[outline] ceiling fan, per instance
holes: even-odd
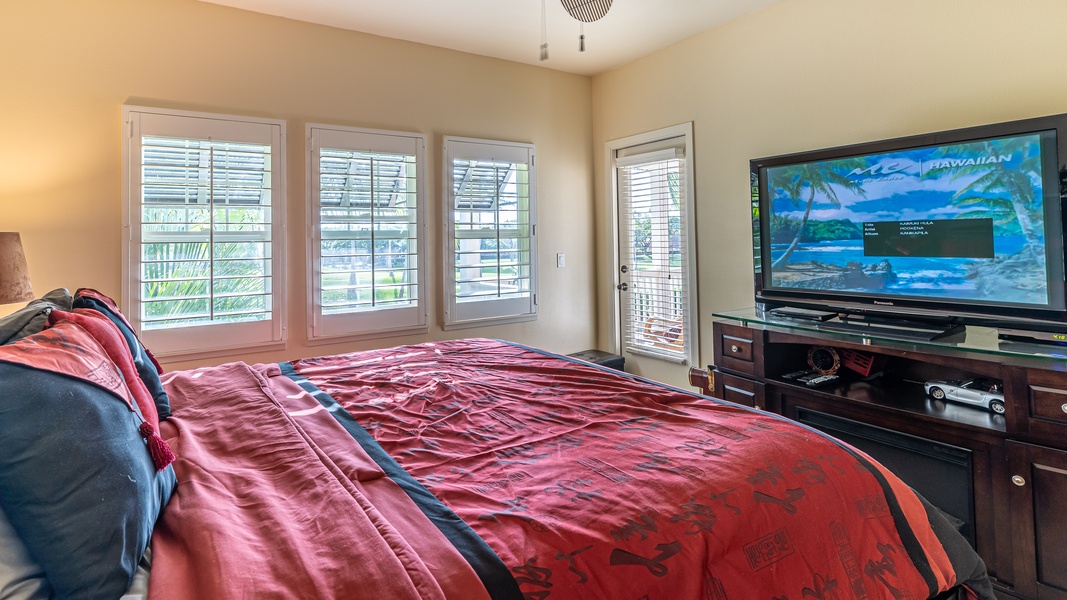
[[[560,0],[563,6],[569,15],[581,23],[581,27],[579,39],[579,51],[584,53],[585,49],[584,23],[594,22],[604,17],[612,5],[612,0]],[[540,60],[544,61],[548,59],[547,28],[546,23],[545,0],[542,0],[542,10]]]

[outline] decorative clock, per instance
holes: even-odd
[[[810,368],[823,375],[829,375],[836,374],[842,365],[840,354],[835,348],[827,346],[811,346],[808,351],[807,362]]]

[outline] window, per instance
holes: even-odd
[[[534,146],[526,144],[446,137],[444,141],[445,173],[445,189],[448,228],[445,272],[446,287],[445,328],[453,328],[491,323],[514,322],[536,319],[536,209]]]
[[[282,347],[285,339],[284,280],[284,122],[271,120],[127,106],[123,108],[128,137],[124,150],[124,310],[148,346],[161,355],[201,353],[246,347]]]
[[[426,329],[427,313],[422,285],[423,241],[423,187],[421,180],[425,162],[425,136],[418,134],[366,130],[314,124],[308,124],[310,208],[309,221],[312,231],[308,247],[313,263],[309,273],[312,314],[308,335],[311,340],[341,336],[367,336]]]
[[[695,361],[694,338],[696,332],[691,320],[694,291],[695,271],[689,247],[692,236],[691,218],[693,207],[686,158],[687,137],[683,135],[620,148],[615,153],[620,243],[619,257],[626,269],[620,269],[620,295],[622,343],[625,351],[684,363]]]

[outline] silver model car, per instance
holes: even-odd
[[[980,406],[998,414],[1003,414],[1005,410],[1002,382],[989,378],[979,377],[963,381],[955,380],[931,380],[924,383],[926,394],[937,400],[948,400]]]

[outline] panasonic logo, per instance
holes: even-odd
[[[872,302],[874,303],[872,304],[879,305],[890,306],[894,306],[894,302],[884,301],[880,301],[876,300]]]

